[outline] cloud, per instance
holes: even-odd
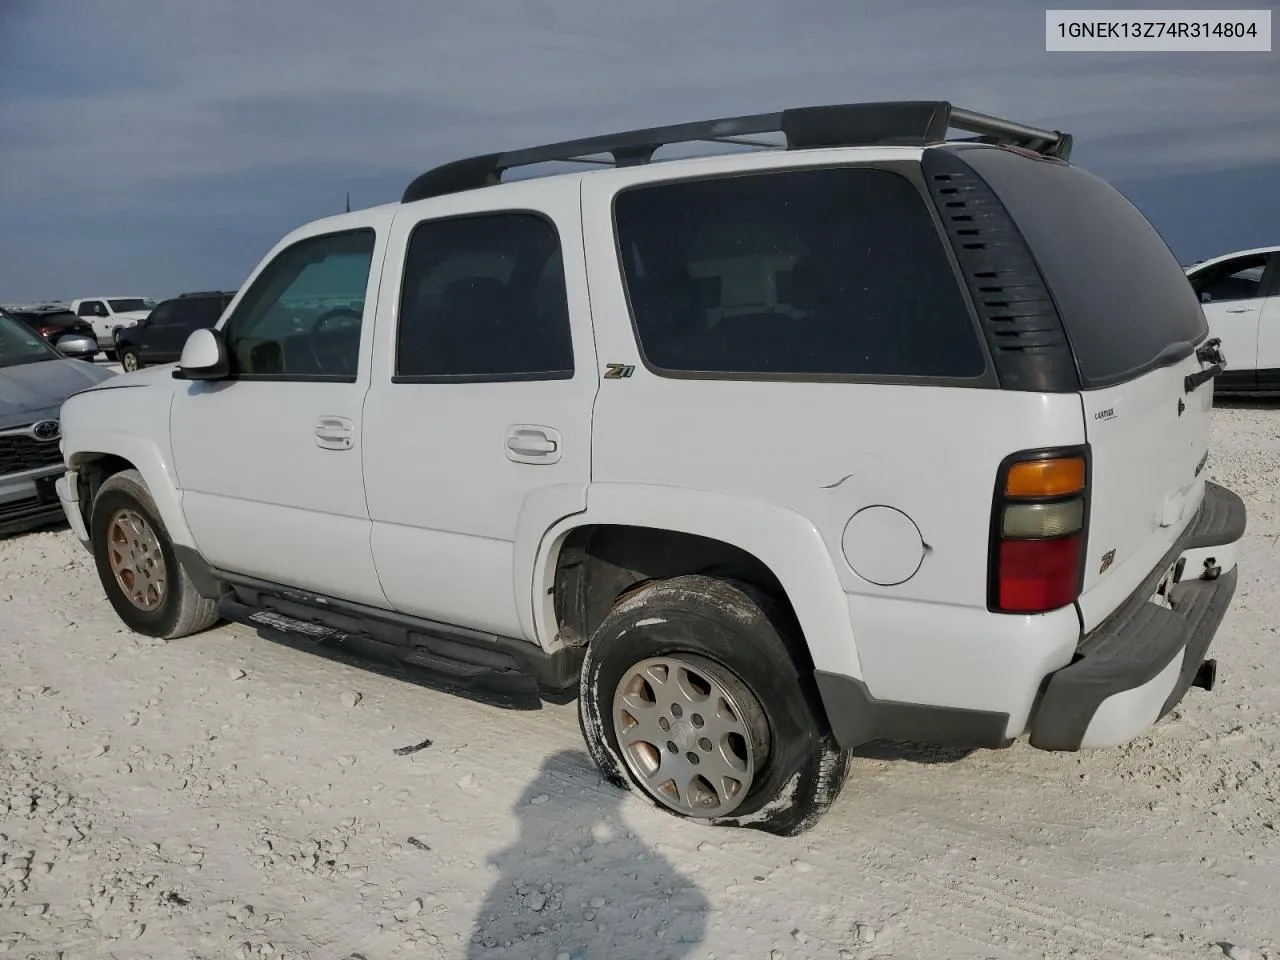
[[[78,228],[111,223],[135,229],[158,203],[173,211],[253,207],[261,218],[291,182],[334,193],[352,182],[380,186],[386,193],[360,202],[391,200],[417,171],[459,156],[632,127],[807,104],[877,99],[948,98],[967,107],[1072,131],[1079,160],[1107,176],[1209,172],[1280,160],[1280,139],[1272,135],[1280,65],[1271,54],[1079,55],[1044,52],[1044,10],[1019,0],[974,0],[966,4],[830,0],[656,0],[635,6],[580,0],[380,1],[371,5],[324,0],[223,0],[211,5],[139,0],[92,4],[67,0],[6,0],[0,22],[0,126],[5,132],[0,202],[12,221],[57,223],[74,245]],[[20,247],[8,226],[0,223],[0,253]]]

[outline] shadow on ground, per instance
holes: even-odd
[[[619,807],[627,795],[619,790],[600,788],[597,770],[585,753],[563,751],[548,757],[513,809],[521,828],[516,841],[490,858],[501,874],[479,911],[466,957],[470,960],[544,960],[567,956],[575,960],[678,960],[692,955],[704,938],[708,902],[697,886],[642,840],[629,834]]]
[[[963,760],[976,752],[975,748],[959,746],[933,745],[913,743],[884,741],[876,741],[855,749],[852,755],[856,758],[886,761],[903,761],[926,765],[932,765],[954,763]]]

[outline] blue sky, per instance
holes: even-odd
[[[355,207],[394,200],[418,171],[460,156],[640,126],[813,104],[879,99],[936,99],[1074,133],[1075,161],[1111,179],[1146,212],[1184,261],[1280,239],[1280,54],[1052,54],[1044,52],[1044,6],[1020,0],[913,3],[908,0],[654,0],[636,4],[589,0],[224,0],[202,4],[169,0],[0,0],[0,302],[106,293],[164,296],[188,289],[235,288],[281,235],[303,222],[341,210],[348,189]],[[1196,8],[1241,6],[1198,0]]]

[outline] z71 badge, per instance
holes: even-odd
[[[1116,555],[1116,551],[1114,548],[1109,550],[1102,556],[1099,574],[1105,573],[1113,563]]]

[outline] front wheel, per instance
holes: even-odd
[[[132,348],[119,348],[117,352],[122,368],[125,372],[133,372],[141,368],[142,365],[137,352]]]
[[[176,557],[173,546],[140,472],[128,470],[113,475],[100,486],[91,506],[90,531],[94,557],[99,577],[110,603],[124,623],[136,633],[173,640],[204,629],[218,621],[215,603],[201,596]]]
[[[816,823],[838,795],[848,771],[849,753],[838,749],[788,646],[786,621],[768,600],[734,584],[707,576],[683,576],[649,585],[620,601],[595,632],[588,648],[580,683],[579,718],[589,752],[609,782],[633,790],[667,812],[717,825],[747,826],[782,835],[799,834]]]

